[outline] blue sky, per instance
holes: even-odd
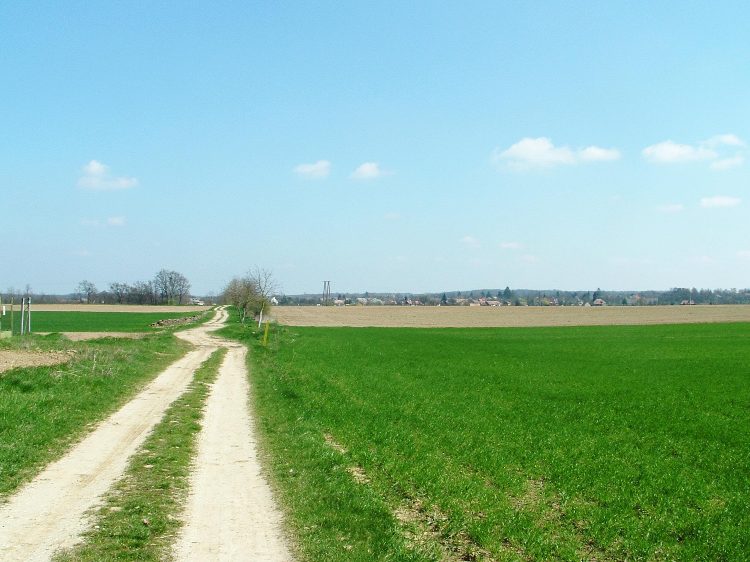
[[[230,278],[256,265],[271,270],[286,293],[320,292],[324,278],[332,280],[332,291],[431,291],[499,287],[561,289],[663,289],[675,286],[723,288],[750,286],[750,71],[750,7],[744,2],[591,2],[474,2],[470,6],[435,2],[196,3],[17,2],[0,6],[0,196],[4,205],[2,289],[30,284],[36,293],[68,293],[84,278],[105,289],[109,282],[146,280],[161,268],[177,269],[191,279],[196,295],[219,291]]]

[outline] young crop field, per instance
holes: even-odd
[[[750,551],[750,378],[750,324],[723,324],[492,329],[276,328],[267,348],[257,343],[251,356],[257,418],[269,464],[302,560],[356,561],[393,560],[740,560]],[[233,326],[224,333],[252,341],[250,333]]]
[[[159,320],[172,319],[193,316],[201,312],[97,312],[75,311],[37,311],[32,308],[32,332],[145,332],[155,330],[149,325]],[[13,316],[14,330],[16,334],[20,333],[20,311],[16,310]],[[3,330],[10,330],[11,316],[9,310],[1,320]]]

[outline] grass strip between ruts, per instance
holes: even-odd
[[[179,516],[187,496],[191,461],[194,458],[204,405],[227,349],[220,349],[213,353],[196,372],[188,390],[170,406],[161,422],[154,428],[141,449],[132,458],[125,475],[107,496],[103,505],[95,515],[93,527],[84,535],[84,542],[70,550],[59,554],[55,559],[61,562],[82,561],[123,560],[153,561],[171,559],[170,547],[181,525]]]

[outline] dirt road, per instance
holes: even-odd
[[[256,560],[290,560],[283,540],[278,513],[274,508],[269,489],[260,473],[247,406],[247,373],[244,361],[246,349],[238,344],[209,335],[226,319],[226,312],[220,311],[212,322],[178,334],[198,347],[162,373],[135,398],[106,420],[61,459],[53,463],[0,507],[0,561],[47,561],[56,550],[74,545],[89,523],[85,515],[123,473],[129,458],[138,448],[169,406],[187,387],[196,369],[216,349],[223,346],[231,348],[210,396],[205,425],[200,437],[199,455],[196,461],[185,535],[191,545],[209,545],[211,556],[203,557],[198,550],[178,546],[181,560],[242,560],[249,556]],[[202,517],[218,517],[224,527],[218,532],[213,521],[204,521]],[[223,448],[219,453],[206,452],[206,441],[212,446]],[[221,428],[218,433],[211,429],[217,417]]]
[[[229,350],[221,367],[218,378],[208,400],[201,434],[199,440],[195,471],[191,477],[191,490],[185,517],[186,524],[175,546],[175,556],[178,561],[286,561],[291,559],[280,532],[281,516],[275,507],[270,491],[261,474],[256,443],[253,436],[247,400],[248,386],[244,346],[234,346]]]

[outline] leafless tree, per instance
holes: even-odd
[[[83,280],[78,284],[77,291],[79,295],[79,299],[82,301],[85,297],[87,303],[92,303],[97,292],[96,286],[91,281]]]
[[[186,277],[177,271],[162,269],[155,276],[153,284],[162,301],[169,304],[180,304],[184,297],[189,294],[190,284]]]
[[[124,304],[128,296],[130,290],[130,286],[125,283],[114,282],[109,284],[110,291],[113,296],[115,300],[118,304]]]
[[[156,300],[156,297],[153,283],[149,281],[144,282],[140,281],[134,283],[131,287],[128,296],[129,302],[137,304],[155,304]]]
[[[278,291],[278,286],[271,272],[263,268],[255,267],[247,275],[254,285],[256,289],[257,296],[254,302],[253,313],[258,315],[262,310],[265,314],[271,309],[271,299],[276,291]]]
[[[236,307],[244,324],[248,314],[258,315],[262,310],[265,314],[269,311],[273,294],[277,289],[276,283],[270,271],[256,267],[244,276],[232,279],[226,287],[223,294],[224,301]]]

